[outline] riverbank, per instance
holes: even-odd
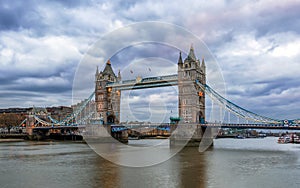
[[[0,141],[0,143],[5,142],[22,142],[26,140],[23,139],[18,139],[10,138],[4,139],[6,138],[1,138]]]
[[[36,135],[18,134],[1,134],[0,137],[0,143],[3,142],[15,142],[34,141],[47,141],[45,142],[52,141],[68,141],[75,142],[77,141],[81,143],[85,142],[82,135],[71,135],[53,134],[48,135],[50,136],[45,136],[34,134]]]

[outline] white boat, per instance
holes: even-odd
[[[278,143],[283,144],[290,143],[290,137],[288,136],[280,136],[278,140]]]

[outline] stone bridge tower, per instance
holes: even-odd
[[[103,124],[119,124],[120,122],[120,106],[121,92],[118,90],[107,86],[108,83],[121,81],[121,76],[119,71],[118,76],[116,76],[111,66],[111,64],[110,60],[108,60],[104,69],[104,70],[99,72],[98,67],[97,68],[95,76],[95,95],[96,109],[99,116]]]
[[[203,84],[206,84],[206,68],[205,63],[203,58],[201,63],[196,57],[194,51],[193,46],[191,46],[188,56],[182,61],[181,51],[178,60],[178,90],[179,94],[178,99],[179,97],[178,103],[179,107],[178,108],[180,118],[183,123],[205,123],[205,94],[203,90],[196,84],[196,80]]]

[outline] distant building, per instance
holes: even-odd
[[[23,114],[27,113],[33,109],[31,108],[9,108],[5,109],[0,109],[0,114],[7,113],[14,113],[18,114],[21,113],[25,113]]]
[[[73,113],[73,109],[71,107],[63,106],[59,106],[57,107],[46,107],[47,112],[51,115],[51,117],[59,121],[60,121],[67,116],[72,113]]]
[[[41,107],[19,108],[14,108],[0,109],[0,114],[2,119],[9,116],[11,119],[11,117],[15,117],[16,121],[15,123],[12,123],[12,126],[18,125],[18,123],[20,123],[25,119],[28,114],[33,114],[37,115],[42,119],[49,122],[51,121],[48,117],[50,114],[52,118],[58,121],[60,121],[66,117],[73,112],[73,109],[71,107],[63,106],[59,106],[57,107],[45,107],[47,108]],[[0,124],[3,124],[2,121],[1,119],[0,119]]]

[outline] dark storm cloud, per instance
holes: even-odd
[[[52,0],[48,3],[55,3],[63,5],[65,7],[71,8],[82,7],[92,5],[92,4],[91,0]]]
[[[56,67],[53,69],[41,69],[33,70],[35,69],[30,70],[26,70],[18,69],[4,71],[0,71],[1,75],[0,78],[0,82],[3,83],[10,82],[17,79],[21,77],[43,78],[49,78],[47,77],[57,76],[66,77],[70,80],[73,76],[74,72],[74,67],[70,66],[66,66],[64,67]],[[51,65],[51,62],[48,64]]]
[[[25,77],[18,79],[3,83],[1,83],[1,88],[2,92],[6,91],[25,92],[27,91],[31,92],[46,93],[44,94],[51,93],[60,93],[67,92],[71,91],[72,87],[72,82],[63,78],[57,77],[47,77],[49,78],[43,80],[43,78],[37,77],[35,78]],[[22,96],[26,98],[27,95]]]
[[[260,12],[257,16],[258,19],[255,19],[256,23],[253,24],[253,26],[257,32],[257,36],[262,36],[266,34],[278,33],[279,32],[284,32],[287,30],[292,31],[298,33],[300,33],[300,23],[299,16],[300,2],[298,1],[291,3],[282,4],[279,6],[273,6],[272,9],[267,9]]]
[[[66,92],[71,91],[72,87],[72,84],[70,83],[61,85],[56,84],[54,85],[46,84],[42,85],[30,84],[18,85],[12,88],[9,89],[11,89],[23,91],[31,91],[36,92],[43,93],[47,94],[48,93],[58,94]]]
[[[134,46],[131,46],[122,50],[122,51],[117,52],[111,59],[112,63],[121,64],[118,66],[122,67],[122,65],[130,64],[133,60],[135,60],[147,58],[153,58],[151,57],[159,58],[167,60],[176,64],[178,60],[180,50],[173,47],[162,44],[156,43],[148,42],[146,43],[138,44]],[[161,64],[161,65],[163,69],[164,64]]]
[[[8,85],[12,84],[14,80],[11,78],[13,76],[7,76],[3,74],[0,73],[0,84],[2,87],[2,89],[4,85]]]
[[[69,64],[61,65],[56,67],[48,68],[36,68],[32,67],[31,69],[25,69],[21,67],[13,67],[9,69],[4,70],[0,70],[0,84],[3,85],[8,85],[12,84],[18,80],[22,79],[23,78],[42,79],[54,77],[63,78],[67,80],[71,83],[72,83],[73,78],[77,62],[72,63],[72,62]],[[45,63],[49,65],[56,62],[51,62]],[[50,83],[53,84],[55,83]]]
[[[267,86],[262,89],[253,93],[252,92],[252,96],[259,96],[275,94],[280,94],[285,91],[289,89],[296,88],[300,87],[300,83],[299,81],[294,79],[295,78],[283,77],[282,78],[278,78],[270,81],[264,81],[256,83],[254,84],[263,84]]]
[[[24,28],[30,28],[34,27],[38,25],[38,23],[41,24],[40,19],[41,21],[41,17],[35,9],[35,3],[32,1],[28,1],[16,0],[12,4],[10,0],[3,0],[1,1],[0,2],[0,29],[3,30],[18,30]]]
[[[91,1],[80,0],[76,1],[68,0],[56,0],[50,1],[40,0],[42,1],[28,0],[24,1],[22,0],[18,0],[12,1],[8,0],[0,1],[0,30],[7,31],[16,31],[29,30],[33,36],[43,36],[51,34],[56,35],[66,34],[71,36],[78,35],[83,35],[87,32],[91,35],[96,35],[91,33],[91,31],[100,30],[99,25],[93,24],[89,25],[84,17],[77,16],[76,12],[81,12],[80,8],[82,10],[87,6],[93,6]]]
[[[20,92],[20,93],[15,90],[6,90],[6,92],[0,93],[0,97],[1,99],[8,98],[12,98],[17,99],[15,98],[30,97],[38,97],[42,95],[37,93],[31,92]]]
[[[281,94],[289,89],[296,88],[300,87],[300,85],[299,81],[294,79],[294,78],[283,77],[281,78],[272,79],[274,80],[265,81],[250,83],[248,83],[243,91],[239,90],[228,90],[227,94],[232,95],[234,95],[248,97],[267,96],[275,94]]]
[[[201,13],[198,14],[192,11],[188,12],[184,12],[185,16],[181,17],[175,15],[177,24],[179,22],[183,25],[188,27],[191,31],[201,37],[208,45],[212,50],[225,43],[232,42],[233,37],[237,35],[253,32],[255,33],[256,37],[263,37],[267,35],[278,33],[283,33],[287,31],[292,32],[299,33],[300,29],[299,11],[300,5],[299,1],[276,2],[260,1],[254,1],[250,2],[240,1],[228,1],[221,5],[216,5],[215,8],[206,9],[202,9]],[[191,18],[187,20],[182,20],[187,17]],[[198,5],[200,9],[202,5]]]

